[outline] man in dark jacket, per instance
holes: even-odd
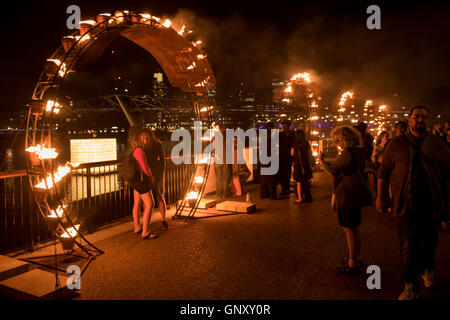
[[[429,109],[423,106],[418,106],[411,109],[409,121],[409,127],[406,134],[395,138],[387,145],[381,166],[378,172],[378,194],[376,203],[377,209],[381,212],[386,205],[385,192],[388,181],[391,188],[394,212],[397,218],[397,223],[400,241],[400,249],[403,267],[405,288],[399,299],[404,300],[416,299],[419,286],[419,273],[421,273],[426,287],[434,287],[436,283],[433,272],[439,225],[448,232],[448,198],[448,194],[450,154],[448,149],[440,138],[427,132],[429,116]]]

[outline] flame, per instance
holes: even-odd
[[[61,62],[59,59],[47,59],[47,61],[52,62],[53,62],[59,67],[60,67],[58,71],[58,75],[61,77],[63,77],[65,74],[67,70],[65,63],[60,64],[62,63]]]
[[[203,158],[197,163],[202,164],[207,164],[209,160],[209,157],[208,156]]]
[[[291,79],[291,81],[295,81],[299,79],[301,79],[306,82],[309,83],[311,83],[311,77],[309,73],[305,72],[306,73],[299,73],[294,75]]]
[[[204,180],[205,179],[201,176],[196,176],[194,179],[194,183],[198,184],[202,184]]]
[[[337,121],[343,121],[343,118],[338,118]]]
[[[186,200],[194,199],[197,199],[198,197],[198,192],[192,191],[187,195]]]
[[[344,105],[348,99],[354,98],[353,97],[353,92],[349,91],[346,91],[346,92],[342,94],[339,104],[340,106],[344,106]]]
[[[285,90],[286,93],[291,93],[292,92],[292,88],[290,84],[288,84],[288,86]]]
[[[318,156],[318,152],[316,151],[315,151],[311,154],[315,157]]]
[[[58,167],[57,172],[54,173],[54,179],[55,183],[61,181],[64,176],[65,176],[70,172],[71,168],[67,165],[63,167],[62,166]],[[35,188],[44,189],[49,189],[53,187],[54,186],[52,176],[50,173],[47,178],[36,185],[35,184]]]
[[[96,21],[92,20],[83,20],[85,21],[80,21],[79,23],[80,25],[83,24],[95,25],[96,23]]]
[[[317,116],[313,116],[312,115],[311,120],[317,120],[320,118]]]
[[[193,61],[192,65],[188,66],[187,69],[187,70],[191,70],[195,68],[196,67],[196,63],[194,62]]]
[[[143,18],[147,19],[151,19],[152,16],[150,14],[146,13],[142,13],[140,14]]]
[[[315,130],[310,133],[313,135],[318,135],[319,133],[319,132]]]
[[[208,108],[206,107],[204,107],[200,109],[200,112],[207,112],[208,110]]]
[[[156,20],[158,23],[161,19],[160,18],[156,16],[152,16],[152,19]]]
[[[379,110],[384,110],[388,107],[385,105],[381,105],[380,107],[379,105]]]
[[[178,30],[178,33],[179,35],[183,35],[184,31],[185,32],[186,27],[184,24],[179,32]]]
[[[67,228],[66,232],[65,232],[59,237],[66,238],[72,238],[76,236],[78,232],[78,230],[80,226],[80,224],[78,224],[73,227]]]
[[[202,54],[198,54],[197,57],[198,60],[204,59],[206,56]]]
[[[51,215],[46,216],[49,218],[57,218],[57,217],[61,218],[64,212],[63,208],[66,208],[66,206],[61,207],[61,205],[59,205],[55,213],[55,210],[51,210]]]
[[[52,109],[53,107],[53,112],[57,114],[61,108],[61,105],[56,101],[52,100],[48,100],[47,103],[46,108],[46,112],[50,112]]]
[[[162,25],[167,28],[169,28],[171,26],[172,22],[168,19],[166,19]]]
[[[39,143],[37,146],[33,146],[26,149],[27,152],[32,152],[37,154],[41,160],[44,159],[55,159],[58,155],[54,148],[49,148],[41,147],[41,145]]]

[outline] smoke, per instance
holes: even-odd
[[[365,25],[367,16],[364,11],[358,16],[341,16],[323,8],[315,15],[289,22],[288,27],[280,27],[280,21],[250,19],[240,14],[211,18],[197,15],[190,10],[179,10],[175,17],[175,21],[182,20],[194,30],[193,35],[204,42],[206,46],[204,50],[216,76],[219,97],[228,97],[238,90],[240,84],[244,82],[260,93],[269,88],[273,78],[286,79],[298,72],[311,72],[313,80],[323,91],[324,102],[329,105],[335,104],[341,93],[347,90],[355,91],[355,97],[361,100],[372,99],[377,104],[386,104],[396,108],[421,104],[427,105],[439,112],[445,112],[450,105],[449,93],[450,83],[447,59],[450,53],[450,44],[442,38],[442,33],[432,32],[444,28],[445,16],[438,10],[427,10],[421,24],[411,18],[411,12],[420,12],[421,8],[412,7],[404,16],[400,14],[405,12],[384,11],[381,30],[368,30]]]

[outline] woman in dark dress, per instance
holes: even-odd
[[[334,177],[334,194],[333,209],[337,212],[339,224],[343,229],[346,235],[349,255],[348,261],[344,261],[338,270],[344,273],[349,273],[360,272],[362,267],[361,263],[357,259],[360,252],[360,237],[358,227],[361,222],[361,213],[362,207],[372,205],[371,195],[364,181],[364,171],[366,164],[366,154],[364,149],[360,145],[360,136],[353,128],[346,126],[342,126],[334,129],[331,133],[331,137],[338,148],[342,151],[334,163],[325,162],[323,153],[319,153],[319,160],[323,168]]]
[[[310,181],[313,177],[312,168],[312,155],[310,145],[306,139],[304,131],[300,129],[296,130],[295,139],[291,150],[291,154],[294,158],[294,178],[296,182],[297,188],[297,193],[298,199],[294,201],[297,203],[312,202],[311,189],[311,185]]]

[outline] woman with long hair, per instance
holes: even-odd
[[[144,146],[144,150],[147,158],[147,162],[152,173],[153,173],[154,179],[151,188],[154,203],[158,200],[158,206],[160,211],[161,219],[161,227],[164,231],[168,229],[168,225],[165,219],[166,205],[164,195],[164,187],[165,165],[165,155],[163,145],[161,141],[157,139],[154,133],[150,128],[143,129],[143,134],[145,137],[146,143]]]
[[[152,182],[154,181],[154,177],[149,167],[144,149],[145,146],[148,142],[148,137],[143,129],[137,132],[133,137],[131,145],[133,149],[133,158],[137,161],[138,176],[136,180],[130,181],[130,185],[133,189],[134,201],[132,212],[134,227],[134,232],[138,234],[142,233],[142,239],[149,239],[156,238],[156,235],[150,232],[149,227],[153,205],[154,204],[151,189]],[[143,223],[141,228],[140,224],[140,212],[142,203],[143,205]]]
[[[361,213],[362,207],[371,205],[372,201],[370,193],[365,183],[364,176],[364,172],[366,164],[366,154],[364,149],[360,145],[360,135],[354,128],[346,126],[341,126],[334,129],[331,133],[331,137],[338,148],[342,151],[334,163],[329,163],[324,160],[324,156],[321,151],[319,155],[319,160],[323,168],[334,177],[334,199],[333,208],[337,214],[339,224],[343,229],[346,235],[349,257],[347,261],[343,261],[337,270],[343,273],[352,273],[361,272],[362,262],[357,260],[360,253],[360,236],[358,227],[361,223]]]
[[[373,151],[371,159],[377,170],[381,165],[381,164],[383,157],[384,151],[386,146],[390,140],[390,135],[388,131],[382,131],[378,136],[376,140],[375,147]]]
[[[294,202],[299,203],[312,202],[311,189],[311,185],[310,181],[313,177],[312,168],[312,157],[310,145],[305,136],[305,132],[301,129],[297,129],[295,135],[295,139],[291,150],[291,154],[294,158],[294,178],[296,182],[297,186],[297,195],[298,199]]]

